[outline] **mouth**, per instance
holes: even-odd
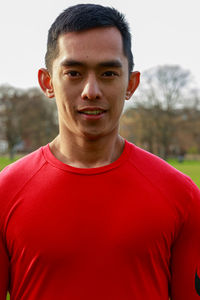
[[[106,111],[100,110],[85,110],[83,111],[79,111],[79,113],[89,115],[98,115]]]
[[[88,108],[84,108],[80,110],[78,110],[78,113],[84,116],[84,117],[92,119],[93,118],[97,119],[98,118],[102,117],[106,112],[106,110],[101,108],[97,108],[87,107]]]

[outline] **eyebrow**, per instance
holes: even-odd
[[[109,60],[111,61],[106,61],[99,63],[99,66],[106,67],[111,67],[122,68],[122,63],[118,60]]]
[[[109,67],[122,68],[122,64],[120,60],[109,60],[107,61],[103,61],[99,63],[98,64],[99,67]],[[80,61],[73,60],[69,59],[65,59],[65,60],[61,62],[61,66],[65,67],[76,66],[85,66],[86,64]]]
[[[65,67],[72,66],[80,66],[85,65],[83,63],[78,61],[65,59],[65,60],[61,62],[61,66]]]

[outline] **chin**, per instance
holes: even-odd
[[[97,132],[93,133],[89,132],[91,133],[87,132],[83,132],[85,133],[82,133],[82,137],[89,141],[95,141],[105,136],[105,134]]]

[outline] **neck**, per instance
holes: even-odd
[[[120,136],[118,134],[99,138],[91,140],[84,137],[70,137],[64,136],[60,133],[50,144],[50,148],[55,157],[64,163],[74,167],[81,168],[91,168],[104,166],[109,164],[113,162],[119,158],[123,151],[124,145],[124,139]]]

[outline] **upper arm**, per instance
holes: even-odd
[[[9,259],[6,251],[2,240],[1,235],[0,236],[0,300],[5,300],[6,298],[7,291],[9,282]]]
[[[188,214],[188,217],[183,226],[176,241],[173,246],[172,250],[171,267],[171,296],[172,300],[200,300],[197,287],[195,289],[195,274],[197,273],[200,278],[200,192],[198,188],[194,187],[193,192],[193,198],[191,201],[190,210]]]

